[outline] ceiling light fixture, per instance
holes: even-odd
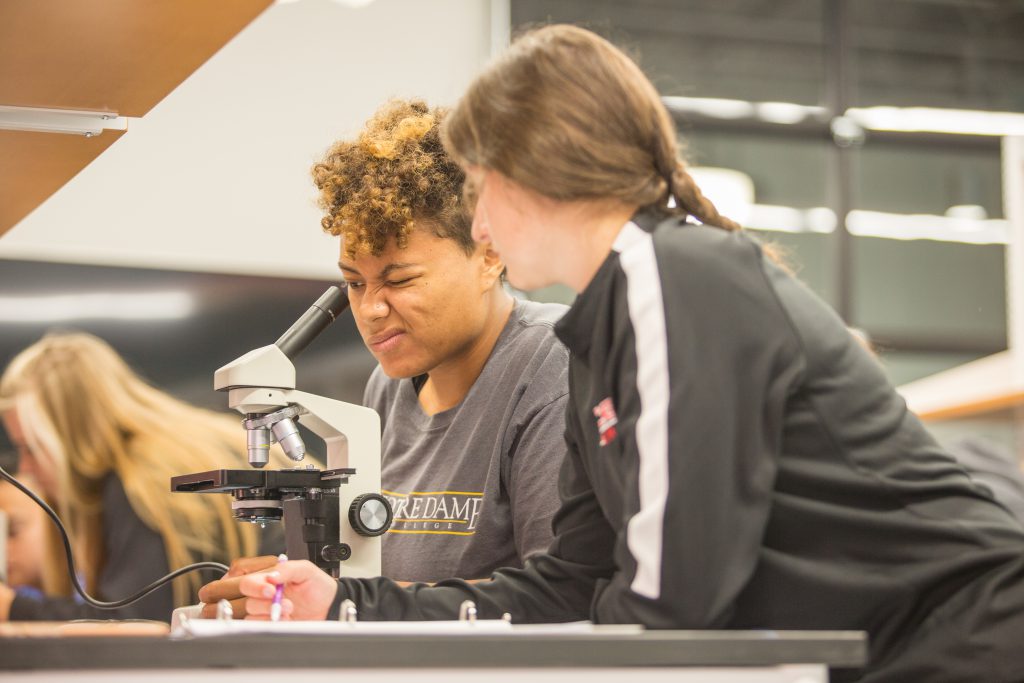
[[[1024,113],[915,107],[875,106],[863,108],[852,108],[845,111],[845,116],[855,120],[866,129],[905,132],[925,132],[947,134],[1006,136],[1024,135]]]
[[[786,102],[753,102],[733,99],[666,96],[661,99],[670,110],[706,116],[717,119],[734,120],[752,118],[775,124],[795,124],[810,120],[822,120],[826,113],[826,108],[819,106],[812,106]]]
[[[105,130],[127,130],[127,118],[111,112],[52,109],[0,105],[0,129],[40,132],[51,132],[82,135],[92,137],[100,134]]]
[[[901,240],[916,240],[925,239],[973,244],[1008,244],[1010,231],[1009,221],[1002,219],[979,219],[922,214],[900,214],[863,210],[852,210],[847,217],[847,226],[851,234],[864,237],[876,237]]]
[[[195,309],[194,299],[189,293],[172,291],[147,293],[102,293],[15,297],[11,296],[0,297],[0,322],[6,323],[35,324],[91,319],[126,320],[173,320],[188,317]]]
[[[850,108],[834,120],[847,127],[853,123],[864,129],[881,131],[934,133],[956,135],[1024,136],[1024,113],[920,107],[872,106]],[[753,119],[776,124],[796,124],[811,121],[826,122],[827,110],[823,107],[784,102],[756,102],[730,99],[666,96],[661,99],[671,111],[705,116],[721,120]]]

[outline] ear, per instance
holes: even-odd
[[[489,290],[500,278],[505,269],[505,265],[498,254],[492,247],[490,243],[478,243],[476,248],[481,257],[481,278],[483,287],[483,291]]]

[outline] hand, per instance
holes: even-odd
[[[278,563],[278,557],[270,555],[253,557],[239,558],[232,561],[229,570],[221,579],[213,581],[200,588],[198,597],[203,604],[201,618],[215,618],[217,614],[217,604],[222,599],[228,600],[232,608],[234,618],[240,619],[246,617],[245,606],[246,598],[241,593],[238,586],[243,576],[275,567]]]
[[[284,596],[281,602],[282,619],[303,620],[321,620],[325,619],[338,588],[336,580],[307,560],[286,561],[277,565],[274,571],[250,574],[242,577],[238,585],[241,593],[249,598],[245,605],[248,619],[269,619],[271,604],[278,585],[284,585]]]

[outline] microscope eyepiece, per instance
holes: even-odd
[[[346,285],[331,286],[275,343],[288,358],[293,360],[300,353],[349,306]]]

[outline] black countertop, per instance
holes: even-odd
[[[200,669],[296,667],[305,668],[456,668],[623,667],[764,666],[786,664],[824,664],[832,668],[859,668],[867,661],[866,635],[856,631],[645,631],[634,633],[475,635],[241,635],[177,639],[162,637],[0,637],[0,670]]]

